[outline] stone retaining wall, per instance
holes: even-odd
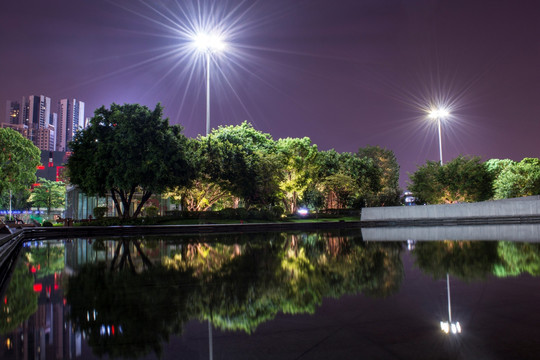
[[[464,218],[495,217],[515,217],[540,215],[540,196],[534,196],[532,197],[488,201],[476,203],[467,203],[435,205],[404,206],[369,208],[364,208],[362,211],[361,221],[378,221],[401,220],[432,219]]]

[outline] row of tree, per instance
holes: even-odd
[[[392,151],[370,146],[361,149],[356,153],[339,153],[334,150],[321,151],[306,137],[274,140],[270,135],[256,130],[247,121],[240,125],[219,127],[206,136],[190,139],[182,134],[182,128],[177,125],[171,126],[162,116],[162,107],[158,104],[154,110],[137,104],[111,105],[110,109],[102,107],[96,111],[87,128],[78,132],[69,146],[74,151],[68,161],[70,181],[88,195],[111,196],[117,211],[124,218],[138,216],[152,194],[164,194],[182,205],[184,209],[202,211],[212,208],[238,207],[257,208],[281,207],[292,214],[302,205],[313,209],[361,207],[367,205],[395,205],[399,203],[399,167]],[[136,192],[142,193],[142,199],[132,214],[128,211]]]
[[[409,189],[414,193],[420,203],[437,204],[459,202],[474,202],[495,199],[500,199],[536,195],[540,195],[540,160],[536,158],[525,158],[518,162],[507,159],[491,159],[483,163],[479,157],[471,157],[460,156],[443,165],[434,161],[428,161],[417,169],[410,177]]]

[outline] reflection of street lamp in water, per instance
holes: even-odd
[[[448,334],[451,332],[452,334],[456,334],[461,333],[462,329],[460,324],[459,322],[453,323],[452,320],[451,309],[450,286],[449,276],[448,272],[446,278],[447,284],[447,288],[448,310],[448,320],[447,322],[443,321],[440,322],[441,329],[444,333]]]

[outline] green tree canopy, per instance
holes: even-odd
[[[359,158],[367,158],[372,159],[375,164],[381,171],[380,182],[380,190],[376,193],[378,205],[387,206],[399,205],[401,191],[399,187],[399,174],[400,168],[395,155],[393,151],[377,146],[371,146],[367,146],[359,149],[357,153]]]
[[[65,201],[66,188],[64,182],[59,182],[48,180],[43,178],[39,178],[39,185],[34,188],[30,196],[30,200],[36,208],[46,208],[49,216],[51,208],[56,208],[64,206]]]
[[[36,181],[36,168],[40,163],[40,151],[30,140],[26,139],[15,130],[8,128],[0,128],[0,195],[11,190],[17,192],[29,188],[31,184]]]
[[[275,144],[270,135],[256,130],[249,123],[245,122],[237,126],[221,126],[213,131],[207,136],[200,138],[199,153],[200,168],[203,176],[207,176],[209,180],[218,184],[223,189],[244,200],[246,207],[253,205],[268,205],[276,201],[279,190],[277,186],[279,174],[278,170],[279,166],[275,153]]]
[[[84,192],[91,195],[103,195],[110,193],[118,213],[124,218],[130,217],[130,205],[136,191],[142,191],[142,200],[131,216],[136,217],[152,194],[164,192],[168,188],[187,185],[194,175],[192,156],[188,147],[188,139],[183,135],[181,126],[169,126],[168,119],[162,119],[162,107],[158,104],[154,110],[138,104],[117,105],[113,103],[109,109],[102,107],[97,109],[88,127],[76,134],[69,147],[74,151],[68,161],[68,166],[71,183],[75,184]]]
[[[513,162],[504,167],[500,172],[493,184],[496,199],[498,199],[536,195],[540,195],[540,160],[537,158],[525,158],[519,162]]]
[[[279,186],[281,190],[284,206],[290,213],[294,213],[297,209],[297,203],[300,198],[313,180],[316,170],[316,159],[318,155],[318,150],[316,144],[315,146],[307,136],[303,138],[292,138],[278,139],[277,144],[278,152],[280,157],[282,177]]]
[[[410,179],[409,188],[421,201],[433,204],[449,203],[456,202],[474,202],[487,200],[491,198],[492,194],[492,176],[485,164],[481,162],[479,157],[469,157],[460,156],[447,163],[442,166],[437,162],[431,161],[427,161],[425,165],[418,167],[417,171],[410,175]]]

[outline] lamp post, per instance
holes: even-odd
[[[440,165],[443,165],[442,148],[441,124],[441,120],[443,120],[449,116],[450,114],[448,110],[444,108],[436,108],[438,109],[433,109],[429,111],[428,117],[437,121],[438,129],[439,146],[440,160]]]
[[[226,44],[221,37],[222,36],[217,35],[204,33],[201,33],[196,35],[193,41],[194,44],[197,49],[204,54],[205,58],[206,66],[206,135],[208,135],[210,131],[210,74],[211,58],[212,54],[222,52],[226,48]]]

